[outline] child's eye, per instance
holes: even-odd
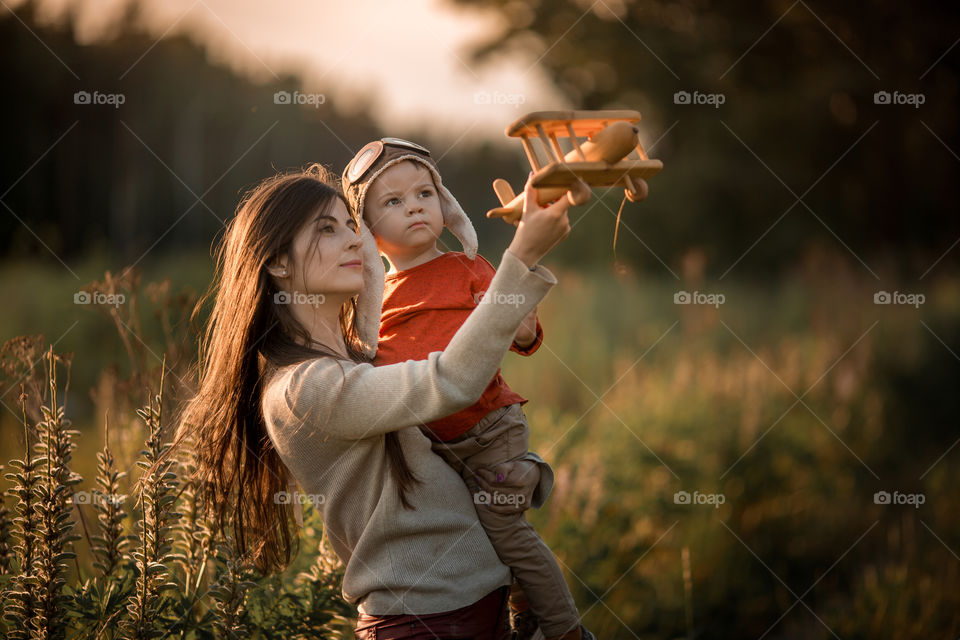
[[[394,197],[389,199],[385,202],[386,207],[387,206],[393,206],[397,204],[399,204],[400,200]]]
[[[433,195],[433,191],[430,189],[425,189],[419,194],[423,197],[430,197]]]

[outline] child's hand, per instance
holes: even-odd
[[[521,348],[529,347],[536,340],[537,309],[535,306],[523,320],[515,336],[514,342]]]

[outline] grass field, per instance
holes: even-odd
[[[558,482],[547,505],[529,515],[562,563],[588,627],[603,638],[909,638],[956,637],[960,629],[960,524],[953,492],[960,482],[957,382],[960,376],[960,280],[954,276],[886,289],[925,293],[922,306],[874,304],[878,283],[839,260],[811,260],[777,282],[725,279],[716,283],[622,270],[556,271],[560,283],[539,307],[546,341],[533,357],[508,356],[502,369],[510,386],[530,400],[525,409],[532,428],[531,446],[554,465]],[[107,408],[120,467],[133,461],[145,434],[131,407],[146,403],[147,391],[128,381],[131,369],[159,367],[169,333],[179,334],[191,297],[175,297],[184,287],[202,291],[209,279],[209,258],[202,253],[176,256],[145,267],[138,296],[129,295],[118,315],[73,302],[73,294],[92,279],[103,279],[104,258],[75,267],[79,280],[62,269],[8,265],[0,268],[0,295],[4,301],[0,336],[42,332],[61,351],[74,351],[68,412],[81,432],[73,469],[93,479]],[[5,386],[0,434],[5,460],[19,455],[16,393]],[[723,304],[675,304],[679,291],[723,295]],[[152,303],[146,283],[164,278],[174,284],[152,290],[161,302]],[[125,343],[117,332],[117,317],[130,329]],[[191,358],[182,348],[174,357],[181,367]],[[168,331],[154,309],[168,308]],[[80,541],[81,567],[89,562]]]

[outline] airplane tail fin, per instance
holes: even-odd
[[[500,202],[504,207],[512,201],[515,197],[514,191],[506,180],[497,178],[493,183],[493,188]]]

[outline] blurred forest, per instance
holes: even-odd
[[[954,48],[960,35],[960,5],[934,2],[808,3],[802,0],[759,0],[754,2],[587,0],[453,0],[458,5],[495,7],[504,14],[505,29],[474,50],[474,60],[496,62],[498,55],[518,51],[535,58],[578,108],[637,108],[646,116],[655,113],[661,130],[648,135],[648,143],[670,128],[651,156],[663,158],[666,168],[650,187],[656,210],[637,211],[645,240],[671,266],[688,247],[701,247],[711,268],[718,276],[750,249],[739,268],[752,277],[781,272],[803,258],[812,245],[822,245],[866,266],[876,274],[919,278],[960,236],[957,211],[960,140],[958,125],[960,51]],[[720,106],[673,104],[677,91],[724,95]],[[874,104],[875,92],[923,94],[921,106]],[[751,244],[789,210],[784,218],[754,248]],[[957,267],[958,253],[939,268]]]
[[[638,267],[676,270],[693,249],[715,278],[735,270],[758,279],[788,271],[814,249],[835,252],[860,265],[865,276],[919,278],[960,236],[956,212],[958,156],[958,53],[951,49],[960,31],[960,11],[952,5],[879,3],[866,12],[854,2],[816,6],[783,1],[758,3],[577,1],[457,2],[498,8],[509,27],[474,52],[480,62],[518,51],[539,61],[576,108],[638,108],[645,116],[644,141],[668,168],[654,180],[649,201],[626,208],[617,258]],[[262,85],[209,61],[203,47],[184,35],[165,38],[154,46],[135,1],[102,40],[79,46],[69,17],[61,24],[37,24],[31,2],[16,11],[36,37],[7,12],[0,14],[0,44],[9,63],[0,70],[5,93],[0,123],[5,149],[0,170],[12,182],[51,147],[48,157],[16,183],[4,186],[5,217],[0,218],[0,257],[46,254],[40,242],[65,260],[99,248],[118,260],[137,260],[146,250],[165,252],[206,245],[235,207],[239,192],[272,170],[319,160],[339,171],[357,147],[380,134],[367,110],[338,111],[335,85],[326,90],[327,102],[318,108],[273,104],[274,92],[300,88],[296,75]],[[440,161],[446,181],[477,220],[483,248],[509,237],[509,228],[483,222],[481,213],[496,203],[489,182],[502,175],[519,187],[527,169],[518,144],[514,147],[457,148]],[[555,259],[579,266],[612,259],[610,245],[619,193],[574,212],[580,242],[562,247]],[[73,94],[81,90],[124,94],[122,106],[74,104]],[[873,104],[876,91],[924,94],[922,106]],[[721,106],[673,104],[676,91],[724,94]],[[432,140],[426,123],[419,139],[446,151],[450,142]],[[938,270],[958,263],[952,252]]]
[[[159,40],[146,28],[140,4],[133,0],[101,39],[89,45],[78,44],[71,13],[57,23],[38,22],[33,1],[17,8],[17,18],[7,11],[0,12],[0,48],[7,63],[0,70],[0,81],[7,97],[0,105],[0,135],[4,142],[0,173],[7,178],[1,193],[6,212],[0,219],[0,257],[72,260],[93,251],[108,252],[112,261],[133,263],[147,252],[166,253],[205,248],[233,212],[242,192],[274,171],[320,161],[338,173],[361,145],[389,133],[379,131],[365,108],[344,114],[337,110],[336,86],[325,90],[326,101],[318,108],[274,103],[274,92],[302,90],[298,76],[292,75],[264,85],[210,61],[204,47],[188,35],[173,35]],[[481,148],[466,154],[451,154],[443,159],[444,178],[465,202],[493,201],[491,167],[515,167],[514,175],[521,175],[520,157]],[[75,104],[74,93],[123,94],[123,104]],[[510,236],[507,226],[477,225],[486,238]],[[436,145],[437,156],[450,145],[430,140],[426,125],[419,139]]]
[[[633,108],[642,111],[642,142],[665,166],[644,203],[625,205],[615,256],[611,246],[621,193],[610,192],[571,212],[573,235],[549,259],[560,283],[539,308],[546,340],[534,358],[507,357],[503,375],[528,402],[532,446],[557,469],[557,488],[545,507],[529,515],[561,561],[588,627],[605,638],[956,638],[960,633],[960,529],[954,498],[960,479],[960,276],[958,86],[960,8],[939,3],[859,3],[582,0],[499,1],[443,0],[446,7],[485,7],[502,15],[503,29],[463,56],[472,65],[496,65],[508,55],[537,61],[576,109]],[[354,150],[380,135],[373,105],[341,111],[332,84],[320,108],[274,104],[274,92],[303,89],[298,75],[263,83],[213,62],[197,38],[180,34],[157,40],[134,0],[102,39],[80,45],[70,14],[55,24],[39,20],[32,1],[0,15],[2,153],[0,157],[0,341],[42,332],[46,338],[11,340],[0,355],[0,463],[24,451],[17,385],[30,382],[32,419],[45,395],[33,357],[48,345],[72,353],[68,413],[81,435],[73,469],[93,479],[107,413],[119,468],[131,467],[147,434],[135,413],[155,393],[165,357],[170,417],[190,389],[197,334],[188,314],[212,275],[209,248],[246,188],[275,171],[319,161],[339,172]],[[445,181],[473,218],[483,253],[495,262],[513,230],[482,215],[496,201],[489,182],[502,176],[519,188],[528,169],[519,145],[452,146],[424,125],[412,138],[435,149]],[[723,305],[675,305],[677,290],[723,293]],[[124,94],[122,106],[75,104],[76,91]],[[878,291],[924,294],[923,305],[875,305]],[[125,295],[121,305],[73,305],[79,291]],[[920,507],[876,503],[882,491],[925,496]],[[677,503],[681,491],[724,495],[718,507]],[[921,105],[878,103],[876,93],[924,96]],[[79,540],[75,579],[92,572],[89,549]],[[722,104],[684,104],[677,92],[723,97]],[[312,528],[302,544],[316,548]]]

